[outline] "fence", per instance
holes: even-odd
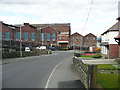
[[[79,76],[81,81],[84,85],[85,87],[89,89],[92,88],[96,88],[97,84],[96,86],[96,80],[97,66],[95,65],[90,65],[86,66],[82,61],[83,60],[77,59],[79,58],[75,57],[73,59],[73,65],[75,70]]]

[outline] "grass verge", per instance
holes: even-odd
[[[97,83],[104,88],[106,89],[104,90],[109,90],[111,88],[120,88],[119,82],[120,76],[119,74],[105,73],[97,73]]]
[[[106,64],[99,64],[98,66],[97,64],[97,69],[102,69],[115,70],[120,70],[120,65],[116,65]]]

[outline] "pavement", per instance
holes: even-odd
[[[80,89],[85,90],[85,88],[81,81],[80,80],[79,76],[76,75],[72,67],[72,57],[71,56],[67,58],[56,66],[50,76],[48,80],[45,88],[82,88]]]

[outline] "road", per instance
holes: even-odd
[[[50,55],[45,55],[32,57],[22,58],[19,61],[15,62],[15,60],[13,60],[14,62],[6,64],[3,64],[2,71],[2,75],[3,81],[2,79],[3,88],[45,88],[49,78],[51,74],[57,65],[58,65],[69,57],[70,58],[72,58],[73,54],[73,52],[65,51],[61,51],[59,52],[57,51],[52,54]]]

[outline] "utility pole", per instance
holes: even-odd
[[[118,23],[118,28],[119,32],[117,37],[114,38],[116,42],[117,42],[119,46],[118,47],[118,57],[120,60],[120,0],[118,3],[118,19],[117,17]]]

